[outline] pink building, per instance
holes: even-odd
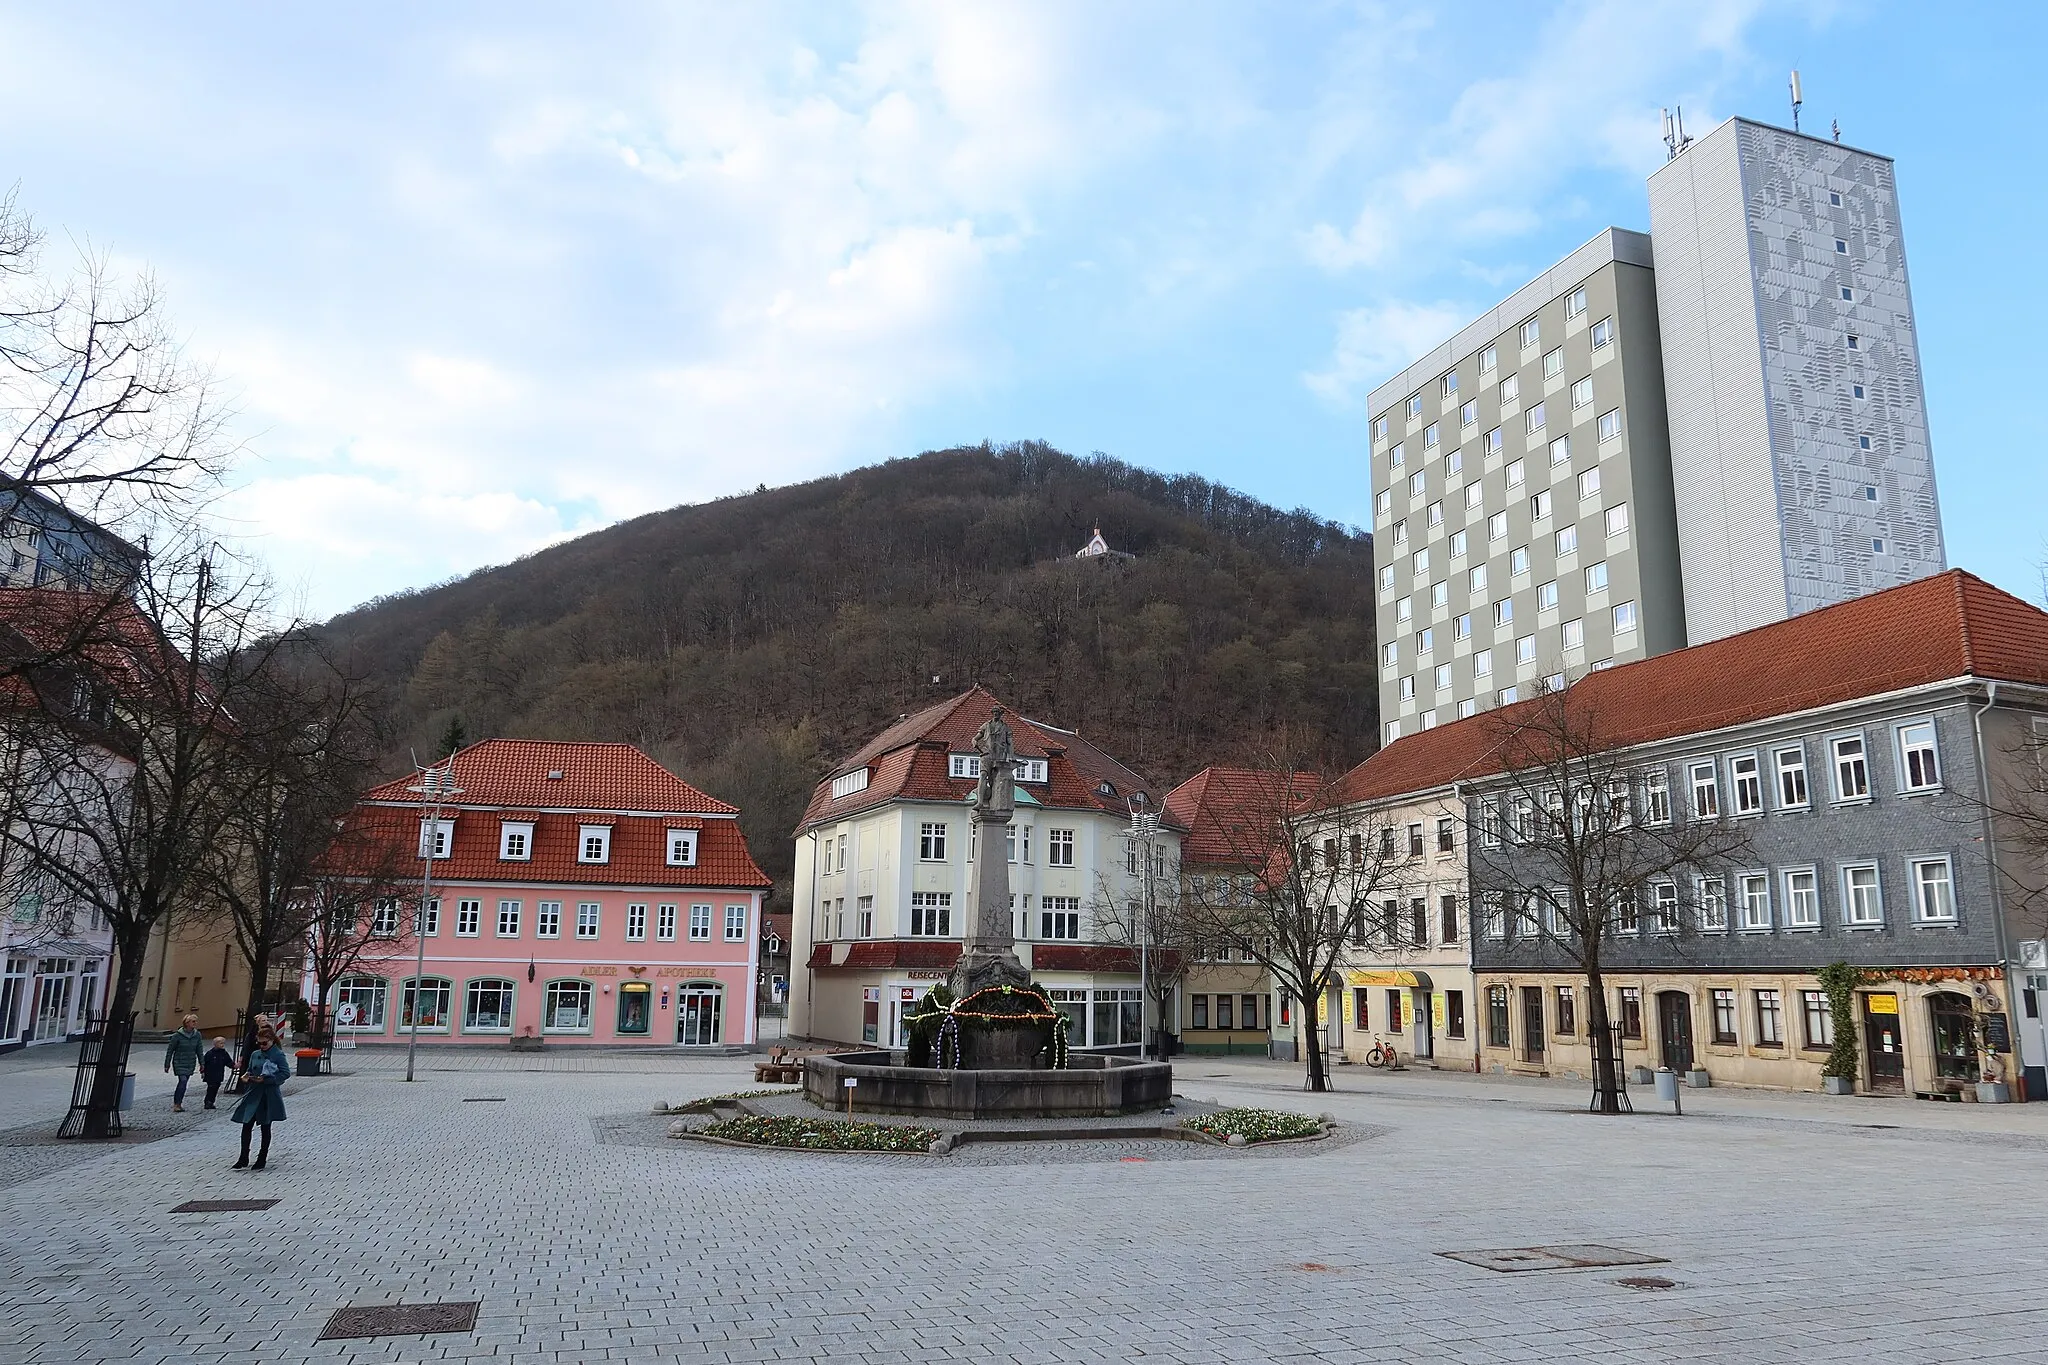
[[[416,878],[433,846],[432,882],[422,926],[426,966],[414,986],[416,940],[401,933],[398,907],[379,908],[393,932],[392,950],[338,983],[330,1000],[338,1038],[397,1041],[409,1036],[416,1003],[421,1041],[485,1043],[529,1036],[555,1044],[723,1045],[755,1041],[755,987],[766,877],[751,858],[733,807],[695,790],[631,745],[495,739],[466,747],[452,758],[453,795],[430,822],[409,779],[366,792],[352,815],[358,827],[403,848]]]

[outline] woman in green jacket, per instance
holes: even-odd
[[[266,1020],[256,1027],[256,1047],[245,1063],[243,1078],[248,1087],[230,1117],[242,1127],[240,1156],[233,1169],[265,1170],[271,1142],[271,1125],[287,1118],[280,1091],[282,1084],[291,1073],[291,1064],[280,1044],[275,1027]],[[262,1132],[261,1148],[252,1166],[249,1158],[252,1130],[260,1125]]]
[[[179,1029],[170,1035],[165,1056],[164,1069],[167,1074],[175,1071],[177,1079],[173,1100],[173,1112],[183,1112],[183,1103],[190,1080],[206,1048],[205,1041],[197,1027],[198,1019],[195,1014],[185,1014]]]

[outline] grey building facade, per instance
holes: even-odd
[[[1656,297],[1648,238],[1610,228],[1374,392],[1371,448],[1383,739],[1391,739],[1529,695],[1540,685],[1681,646],[1686,634],[1668,447]]]
[[[1940,571],[1946,566],[1893,162],[1881,155],[1742,119],[1729,119],[1649,177],[1649,202],[1667,375],[1672,467],[1690,640],[1697,643]]]

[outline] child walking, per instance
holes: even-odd
[[[256,1047],[247,1060],[243,1077],[249,1086],[230,1117],[242,1127],[240,1156],[233,1169],[265,1169],[270,1148],[272,1124],[287,1118],[281,1096],[281,1085],[291,1073],[290,1063],[279,1042],[276,1028],[265,1019],[256,1028]],[[259,1125],[262,1131],[261,1148],[252,1166],[249,1155],[252,1132]]]
[[[215,1037],[209,1050],[201,1060],[200,1069],[206,1087],[204,1109],[216,1109],[216,1098],[233,1063],[232,1056],[225,1047],[224,1037]]]

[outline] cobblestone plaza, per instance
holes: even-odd
[[[2023,1202],[2048,1148],[2048,1106],[1957,1106],[1726,1091],[1686,1092],[1686,1114],[1594,1119],[1570,1084],[1339,1070],[1335,1095],[1303,1096],[1290,1066],[1185,1060],[1178,1087],[1189,1097],[1336,1113],[1349,1140],[1240,1154],[1163,1141],[966,1148],[950,1157],[757,1153],[665,1139],[651,1105],[751,1087],[747,1058],[437,1052],[417,1083],[403,1083],[402,1056],[358,1050],[332,1079],[294,1082],[267,1172],[230,1172],[235,1137],[222,1112],[169,1115],[167,1089],[146,1069],[135,1124],[147,1140],[93,1149],[48,1144],[71,1077],[60,1056],[0,1058],[0,1185],[9,1215],[0,1258],[0,1363],[377,1361],[1048,1361],[2037,1360],[2048,1354],[2048,1251]],[[472,1332],[315,1342],[342,1306],[481,1300]],[[1653,1264],[1504,1273],[1439,1253],[1592,1243],[1663,1259]],[[275,1197],[270,1211],[172,1214],[184,1200]]]

